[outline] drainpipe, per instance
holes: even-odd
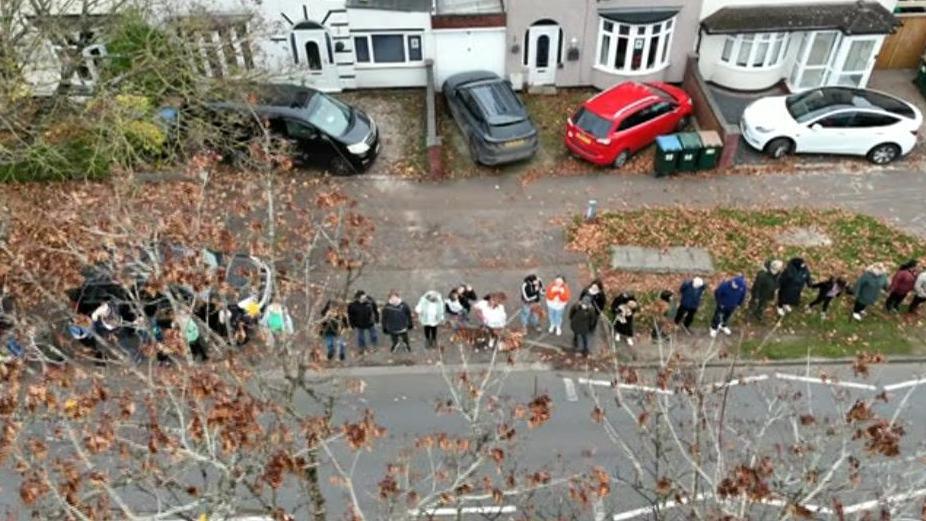
[[[703,34],[703,25],[702,27],[699,21],[698,36],[695,50],[695,54],[700,60],[700,47],[702,42]]]

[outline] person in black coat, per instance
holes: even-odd
[[[468,315],[471,310],[473,303],[479,300],[478,296],[472,286],[468,284],[461,284],[457,289],[459,300]]]
[[[580,292],[579,300],[587,296],[594,312],[592,332],[596,329],[600,315],[606,308],[606,296],[603,285],[600,279],[595,279]]]
[[[398,292],[394,290],[390,292],[388,302],[382,307],[381,314],[381,322],[384,333],[390,336],[392,342],[390,351],[394,353],[400,339],[405,345],[407,351],[411,352],[410,341],[409,343],[408,333],[413,327],[412,313],[410,308],[401,298]]]
[[[374,299],[361,290],[356,292],[353,301],[347,306],[347,314],[349,325],[356,333],[358,349],[362,354],[367,346],[367,341],[374,349],[378,342],[376,328],[376,324],[380,319],[379,311],[376,303]]]
[[[628,346],[634,346],[634,316],[638,307],[638,303],[632,293],[623,292],[616,296],[611,302],[610,309],[613,319],[613,325],[615,333],[615,341],[620,342],[622,336],[625,338]]]
[[[580,299],[578,303],[572,305],[568,314],[573,335],[573,348],[579,351],[581,355],[587,357],[589,354],[593,338],[592,337],[596,327],[599,313],[595,310],[590,298],[586,296]]]
[[[778,302],[778,314],[783,317],[795,307],[800,305],[801,294],[804,288],[810,286],[812,282],[811,273],[804,260],[798,256],[790,260],[779,279]]]

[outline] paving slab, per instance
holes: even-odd
[[[612,255],[611,268],[621,270],[643,272],[668,273],[713,273],[714,269],[713,263],[710,255],[705,249],[686,247],[652,248],[625,245],[625,246],[612,246]]]

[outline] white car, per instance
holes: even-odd
[[[911,151],[916,143],[918,130],[922,122],[922,113],[911,104],[881,92],[847,87],[822,87],[787,96],[775,96],[758,99],[746,108],[740,122],[741,132],[748,145],[777,159],[789,153],[821,153],[865,156],[873,163],[886,164]]]

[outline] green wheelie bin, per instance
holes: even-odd
[[[702,145],[701,141],[697,133],[693,132],[684,132],[677,135],[682,147],[677,168],[679,172],[692,172],[698,169],[698,163]]]
[[[675,173],[677,169],[677,165],[680,154],[682,150],[682,146],[676,135],[665,135],[656,137],[656,154],[654,160],[655,177],[663,177]]]

